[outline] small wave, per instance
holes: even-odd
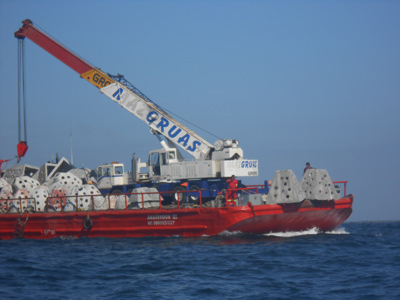
[[[308,230],[302,231],[296,231],[280,232],[276,232],[272,233],[264,234],[264,236],[271,236],[288,238],[293,237],[307,235],[315,235],[319,233],[319,229],[315,227]]]
[[[301,231],[297,231],[275,232],[271,232],[266,234],[262,234],[263,236],[267,236],[282,237],[287,238],[299,236],[310,235],[316,235],[322,232],[316,227],[312,228],[307,230]],[[234,231],[232,232],[228,231],[224,231],[220,233],[217,235],[226,237],[237,236],[245,235],[243,232],[239,231]],[[340,227],[328,232],[323,232],[326,234],[350,234],[350,233],[346,231],[344,227]]]
[[[223,231],[217,235],[220,236],[237,236],[244,235],[244,233],[240,231],[231,231],[233,232],[227,231]]]
[[[325,233],[327,234],[350,234],[350,233],[346,231],[344,227],[339,227],[341,228],[337,228],[332,231],[328,232]]]

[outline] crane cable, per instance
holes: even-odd
[[[18,94],[18,133],[17,156],[17,163],[24,157],[28,149],[27,142],[26,102],[25,91],[25,64],[24,41],[24,37],[20,37],[17,41],[18,41]],[[0,171],[3,163],[7,163],[13,159],[7,159],[5,160],[0,160]]]
[[[17,146],[18,162],[19,162],[21,158],[25,155],[28,149],[27,142],[26,114],[26,108],[25,85],[25,64],[24,43],[24,39],[19,37],[18,42],[18,138],[19,142]]]
[[[218,136],[203,128],[202,128],[188,120],[172,112],[167,110],[168,109],[162,108],[166,111],[170,114],[171,114],[187,123],[188,123],[195,127],[212,136],[213,136],[218,139],[222,140],[223,139]]]

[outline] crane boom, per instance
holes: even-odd
[[[23,26],[14,34],[16,38],[22,39],[26,37],[45,50],[54,56],[74,70],[80,74],[87,72],[93,68],[92,66],[63,46],[34,26],[32,20],[27,19],[23,21],[22,20]]]
[[[68,49],[34,26],[32,21],[27,19],[22,22],[23,26],[14,34],[16,38],[23,39],[26,37],[71,68],[78,73],[83,78],[91,83],[111,99],[148,124],[153,132],[157,132],[175,143],[197,159],[200,160],[209,159],[211,150],[215,148],[211,144],[199,136],[182,124],[173,118],[161,108],[135,89],[129,88],[123,83],[112,78],[112,76],[91,65]]]

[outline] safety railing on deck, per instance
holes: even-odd
[[[333,183],[335,186],[336,188],[336,186],[340,188],[341,187],[337,185],[339,184],[343,184],[343,192],[344,192],[342,196],[346,196],[347,194],[347,185],[348,181],[333,181]],[[340,191],[341,193],[341,188],[339,192],[341,195]]]
[[[245,192],[250,194],[254,193],[257,194],[259,193],[259,189],[265,189],[265,185],[246,185],[246,187],[244,188],[240,188],[235,190],[241,190],[245,191]]]
[[[100,195],[81,195],[67,196],[61,195],[56,197],[38,198],[22,198],[0,199],[0,213],[14,213],[29,212],[33,213],[54,212],[100,211],[113,210],[134,210],[183,208],[208,207],[216,205],[211,200],[204,203],[201,190],[180,190],[178,191],[133,193]],[[243,188],[235,189],[235,193],[258,193],[258,189],[262,186],[250,186]],[[221,207],[225,205],[224,198],[222,197]],[[164,201],[169,197],[169,201]]]
[[[166,209],[177,208],[203,207],[203,202],[201,190],[197,190],[183,191],[176,192],[157,192],[135,193],[119,194],[97,195],[79,195],[69,196],[47,197],[46,199],[26,198],[20,198],[0,199],[0,213],[8,213],[35,212],[39,213],[44,212],[65,212],[88,211],[123,210]],[[176,200],[168,201],[164,202],[164,198],[171,197]]]

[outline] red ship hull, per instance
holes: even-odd
[[[118,210],[79,212],[16,214],[6,214],[0,215],[0,239],[11,239],[17,237],[22,237],[32,239],[48,239],[58,237],[74,237],[78,238],[87,237],[103,237],[114,238],[160,236],[168,237],[173,236],[196,237],[217,235],[224,231],[233,232],[241,232],[251,234],[263,234],[275,232],[298,231],[317,228],[321,231],[331,231],[343,223],[352,213],[353,195],[337,200],[312,202],[307,200],[300,204],[280,205],[276,204],[252,205],[232,207],[206,208],[160,209],[128,210]]]

